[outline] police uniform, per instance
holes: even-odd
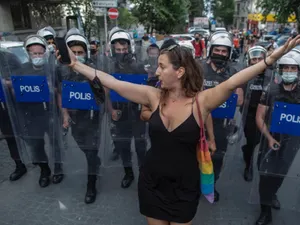
[[[299,149],[300,144],[300,140],[299,136],[294,136],[286,134],[271,133],[272,137],[280,143],[280,147],[279,150],[270,152],[269,151],[268,142],[264,136],[261,141],[261,145],[259,151],[258,162],[258,166],[260,173],[260,180],[259,187],[260,201],[262,205],[272,205],[272,202],[279,188],[280,188]],[[275,101],[283,102],[291,104],[300,104],[300,88],[298,84],[295,89],[291,91],[286,91],[281,84],[277,84],[273,82],[263,92],[261,97],[260,104],[268,107],[268,111],[265,119],[265,123],[269,125],[271,120],[271,113],[273,109]]]
[[[15,161],[16,165],[16,169],[10,176],[10,180],[13,181],[17,180],[25,174],[27,170],[21,159],[18,147],[13,129],[8,111],[8,105],[4,103],[0,110],[0,114],[1,118],[0,123],[0,128],[3,135],[7,143],[11,158]],[[9,78],[12,72],[21,68],[22,66],[21,62],[19,61],[17,57],[10,53],[5,51],[0,50],[0,65],[1,79],[5,79]]]
[[[244,131],[247,143],[242,147],[244,160],[246,164],[246,169],[251,168],[253,154],[255,147],[260,141],[260,135],[261,135],[259,130],[254,122],[256,119],[256,113],[263,89],[269,84],[272,74],[272,70],[267,69],[263,74],[255,78],[254,80],[250,81],[246,89],[245,87],[244,93],[249,93],[250,97],[246,96],[245,101],[249,101],[247,107],[243,110],[248,110],[245,112],[245,124]]]
[[[223,163],[223,159],[225,155],[227,148],[228,143],[227,139],[228,127],[227,127],[225,119],[213,118],[214,131],[216,146],[216,151],[213,155],[212,157],[214,169],[215,181],[217,181],[219,177]],[[228,79],[234,74],[237,72],[235,68],[230,64],[227,65],[222,72],[218,73],[212,69],[211,65],[209,64],[205,61],[206,62],[202,62],[202,66],[204,73],[204,88],[207,89],[212,88]]]

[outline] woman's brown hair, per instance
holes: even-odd
[[[202,90],[203,84],[203,72],[200,63],[196,62],[191,52],[188,48],[177,45],[171,45],[171,46],[161,51],[159,55],[167,54],[169,61],[172,65],[175,70],[177,70],[181,67],[185,68],[185,74],[181,78],[181,84],[184,91],[186,97],[195,97],[196,94]],[[161,97],[160,101],[164,106],[168,94],[168,90],[162,89]]]

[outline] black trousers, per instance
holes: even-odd
[[[213,119],[214,131],[216,146],[216,151],[212,157],[214,173],[215,178],[215,182],[219,179],[219,175],[220,175],[223,164],[224,157],[227,150],[228,141],[227,138],[227,130],[228,130],[226,126],[224,126],[224,119],[217,119],[215,118]]]
[[[13,130],[9,115],[8,114],[7,110],[5,110],[1,109],[0,112],[1,119],[0,120],[0,128],[3,135],[7,143],[11,158],[14,160],[19,161],[21,160],[18,147],[17,144]]]
[[[260,149],[258,159],[258,166],[260,174],[259,191],[261,205],[271,205],[272,199],[277,192],[281,186],[289,170],[300,147],[299,137],[293,137],[290,139],[282,138],[286,141],[280,141],[281,146],[278,151],[268,150],[268,142],[263,137]],[[279,139],[276,138],[276,140],[281,140]],[[269,152],[269,154],[266,153]]]
[[[115,152],[121,155],[122,162],[124,167],[132,167],[131,144],[131,140],[133,136],[135,140],[135,147],[138,159],[139,167],[143,164],[146,152],[146,139],[145,135],[146,127],[146,123],[140,120],[140,112],[138,104],[128,102],[130,103],[115,103],[114,108],[122,111],[122,115],[118,121],[114,122],[114,127],[112,130],[114,146],[115,146]]]
[[[88,168],[88,175],[99,175],[99,168],[101,164],[101,160],[98,155],[101,137],[100,134],[100,116],[98,112],[94,112],[92,119],[91,116],[90,111],[84,110],[78,110],[71,113],[70,114],[74,124],[72,124],[72,135],[81,150],[85,154],[87,162]]]
[[[246,165],[246,169],[247,168],[251,167],[254,150],[256,146],[260,141],[260,138],[261,134],[259,130],[256,125],[255,119],[256,115],[256,112],[249,112],[247,115],[246,119],[246,123],[244,129],[245,136],[247,141],[246,145],[242,146],[243,156]]]

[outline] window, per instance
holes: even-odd
[[[240,3],[237,3],[237,15],[241,14],[240,13]]]
[[[23,29],[31,29],[31,23],[30,18],[29,9],[27,4],[21,1],[14,1],[10,3],[10,6],[11,12],[14,28],[14,29],[18,30]]]

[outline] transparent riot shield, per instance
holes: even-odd
[[[1,163],[3,166],[0,175],[0,181],[4,180],[8,178],[13,181],[19,179],[24,173],[24,169],[18,174],[12,174],[14,170],[19,167],[24,163],[28,163],[28,154],[24,155],[25,152],[23,144],[17,136],[15,135],[12,122],[11,121],[10,112],[13,112],[13,106],[10,101],[6,101],[10,97],[8,90],[6,86],[6,80],[8,80],[11,74],[11,72],[20,69],[22,65],[21,60],[14,54],[8,50],[0,47],[0,76],[1,80],[0,89],[0,115],[1,117],[0,124],[1,140],[5,140],[4,145],[2,145]]]
[[[240,141],[237,146],[238,150],[242,150],[243,159],[245,163],[244,179],[247,181],[251,181],[253,178],[253,157],[256,147],[260,143],[261,134],[256,124],[256,115],[257,107],[260,101],[261,96],[263,89],[267,87],[270,82],[272,75],[272,71],[268,69],[265,73],[248,82],[244,89],[244,100],[243,104],[240,109],[241,115],[241,121],[240,126],[238,132],[238,136]]]
[[[216,147],[217,148],[212,157],[214,167],[215,179],[217,181],[220,175],[223,170],[224,165],[226,165],[225,159],[226,161],[225,154],[227,157],[229,153],[227,145],[228,145],[228,139],[233,133],[233,123],[236,110],[237,101],[238,99],[238,95],[234,93],[230,97],[229,99],[213,111],[211,113],[213,120],[213,126],[215,139]]]
[[[105,106],[97,104],[94,94],[91,88],[91,82],[86,79],[83,75],[73,71],[69,67],[61,65],[59,68],[60,85],[60,89],[62,97],[62,104],[63,124],[61,128],[66,136],[67,146],[69,155],[68,166],[68,173],[73,174],[95,176],[99,175],[101,164],[100,154],[101,146],[101,125]],[[93,64],[87,64],[89,65],[93,67]]]
[[[34,67],[31,61],[24,63],[19,69],[10,68],[9,76],[2,80],[2,82],[6,95],[9,115],[11,120],[13,129],[20,147],[19,151],[22,156],[28,155],[31,162],[41,168],[41,176],[48,177],[46,182],[49,186],[49,178],[53,171],[54,175],[63,174],[63,161],[62,157],[63,155],[61,141],[61,132],[59,132],[60,122],[58,111],[55,75],[55,65],[47,63],[47,59],[42,66]],[[47,52],[43,57],[48,57]],[[40,181],[40,186],[43,186]]]
[[[257,164],[258,172],[255,177],[250,196],[250,203],[268,205],[276,209],[283,208],[300,211],[300,192],[298,188],[300,184],[299,173],[299,165],[300,155],[297,153],[300,148],[300,121],[299,112],[300,108],[299,87],[297,87],[290,92],[283,89],[283,85],[272,82],[263,95],[260,105],[263,109],[257,112],[257,117],[264,121],[266,130],[260,141],[259,152],[257,158]]]
[[[112,90],[110,93],[110,100],[112,104],[112,111],[109,121],[110,119],[112,149],[105,151],[104,160],[106,167],[124,167],[125,173],[132,171],[132,167],[141,165],[144,159],[147,147],[146,130],[146,123],[140,119],[141,110],[142,106],[129,101]],[[140,63],[133,57],[124,67],[117,61],[112,58],[111,61],[112,66],[111,73],[116,79],[137,84],[146,84],[148,76],[144,68],[144,64]]]

